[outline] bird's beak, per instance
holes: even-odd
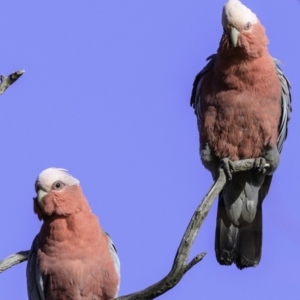
[[[233,46],[233,47],[237,47],[238,39],[240,33],[236,28],[232,27],[231,28],[229,32],[229,38]]]
[[[38,203],[40,203],[43,197],[47,195],[48,193],[44,191],[41,189],[39,189],[37,193],[37,197]]]

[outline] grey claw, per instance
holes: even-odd
[[[270,166],[269,165],[268,163],[267,165],[266,159],[262,157],[260,157],[255,159],[254,168],[258,170],[257,171],[264,174],[266,171],[266,167]]]

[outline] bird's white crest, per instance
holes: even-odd
[[[247,23],[249,22],[252,24],[256,24],[258,21],[257,17],[249,8],[244,5],[238,0],[230,0],[224,5],[222,15],[222,24],[224,28],[228,24],[239,26],[243,26]]]
[[[59,180],[63,182],[65,185],[69,186],[78,185],[80,184],[79,180],[70,175],[66,169],[52,167],[52,168],[45,169],[45,170],[40,173],[36,180],[36,184],[38,183],[41,188],[47,192],[50,191],[51,187],[52,187],[53,183]]]

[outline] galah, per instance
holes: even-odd
[[[27,278],[28,296],[30,300],[80,300],[84,299],[93,300],[107,300],[115,298],[118,294],[120,279],[120,263],[113,243],[109,236],[102,230],[97,217],[93,214],[80,186],[79,181],[68,173],[66,169],[48,168],[37,177],[35,184],[36,196],[33,200],[34,204],[34,211],[43,223],[39,232],[32,243],[27,266]]]
[[[258,265],[261,259],[262,239],[262,203],[268,192],[274,172],[278,166],[280,158],[280,153],[287,135],[287,127],[291,110],[291,103],[290,84],[275,60],[270,55],[267,48],[268,40],[264,28],[255,14],[238,0],[230,0],[223,6],[222,19],[223,32],[217,53],[208,58],[209,62],[196,77],[194,82],[191,99],[191,104],[195,110],[198,125],[200,142],[200,154],[203,165],[211,172],[214,179],[218,176],[219,167],[222,166],[226,172],[228,180],[219,197],[215,239],[215,246],[216,258],[221,265],[230,265],[234,262],[239,269]],[[254,158],[255,164],[253,170],[231,174],[231,161]]]

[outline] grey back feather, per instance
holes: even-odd
[[[291,105],[291,101],[292,101],[290,92],[291,86],[289,81],[283,73],[279,66],[278,67],[278,62],[275,58],[274,61],[276,65],[276,71],[281,83],[282,91],[282,108],[281,119],[279,125],[279,134],[277,144],[278,151],[281,152],[283,147],[283,144],[287,136],[288,132],[288,123],[290,119],[290,114],[292,110]]]
[[[200,99],[201,95],[201,89],[203,80],[206,74],[213,69],[217,56],[217,54],[213,54],[206,59],[206,61],[208,61],[207,65],[196,75],[193,85],[192,93],[190,101],[190,105],[194,108],[196,114],[199,121],[201,121]]]

